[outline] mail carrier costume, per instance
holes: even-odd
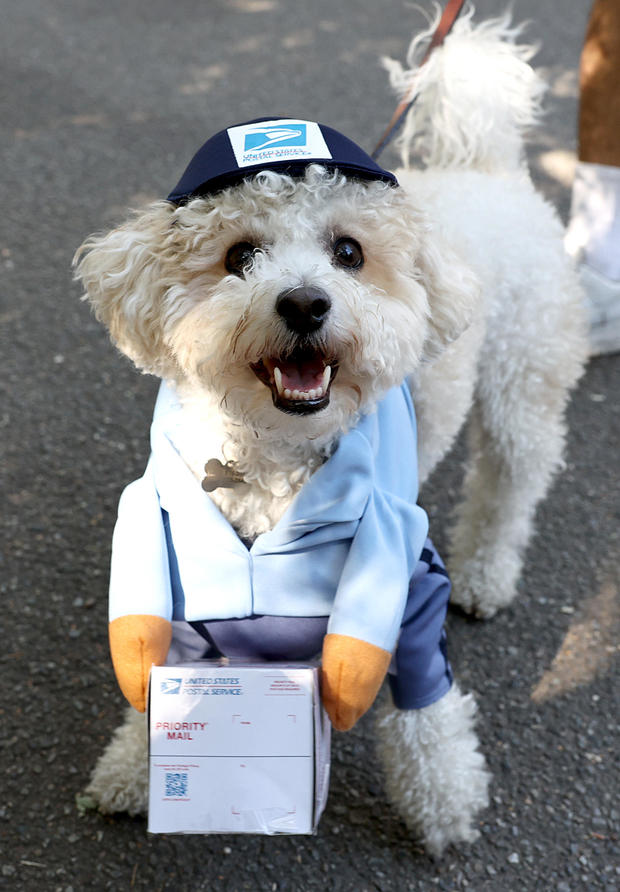
[[[249,549],[241,540],[182,459],[178,447],[185,435],[182,409],[174,390],[162,384],[151,430],[151,456],[144,476],[127,487],[121,498],[113,542],[110,588],[110,621],[131,614],[151,614],[173,621],[173,642],[168,662],[222,655],[283,659],[307,659],[319,652],[325,632],[352,636],[394,653],[390,676],[395,703],[402,708],[421,708],[442,696],[450,688],[451,674],[446,655],[443,627],[450,588],[448,577],[427,536],[427,514],[417,505],[416,420],[407,383],[386,394],[374,413],[364,416],[339,442],[332,456],[308,479],[274,529],[258,536]]]
[[[185,422],[178,397],[171,387],[162,383],[151,430],[151,456],[144,476],[130,485],[122,495],[113,543],[110,591],[110,621],[130,615],[154,615],[173,622],[173,637],[168,663],[218,656],[306,660],[319,653],[326,632],[359,639],[394,654],[389,675],[395,705],[401,709],[421,708],[442,697],[453,681],[446,655],[444,624],[451,583],[427,535],[428,520],[418,500],[416,421],[407,383],[388,392],[376,409],[342,437],[333,453],[304,485],[273,529],[257,537],[250,547],[240,539],[181,457]],[[197,152],[168,201],[180,204],[195,196],[212,193],[267,168],[299,177],[313,161],[363,179],[379,179],[397,187],[394,175],[378,167],[357,145],[329,127],[295,119],[262,119],[217,133]]]

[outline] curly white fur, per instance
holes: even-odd
[[[253,536],[273,526],[308,475],[326,458],[338,437],[427,356],[435,355],[468,326],[479,293],[475,276],[444,243],[422,208],[413,207],[403,192],[380,182],[362,183],[316,166],[309,167],[303,180],[267,172],[212,197],[196,199],[176,209],[167,202],[156,202],[144,213],[107,235],[92,237],[82,246],[78,271],[97,314],[121,349],[143,370],[174,380],[195,427],[198,453],[184,456],[199,474],[211,449],[236,462],[249,485],[243,492],[216,492],[213,498],[242,535]],[[274,310],[278,294],[300,285],[319,287],[332,297],[332,311],[315,344],[338,361],[338,373],[328,408],[313,416],[289,416],[273,406],[270,392],[250,368],[264,356],[281,356],[295,347],[295,337]],[[336,267],[329,246],[346,233],[364,246],[366,261],[359,273]],[[245,240],[262,248],[244,277],[226,274],[223,259],[229,246]]]
[[[145,815],[148,798],[148,738],[145,717],[131,708],[126,711],[124,724],[116,729],[110,742],[98,762],[85,792],[97,802],[100,811],[107,813],[126,812],[131,815]]]
[[[79,253],[78,271],[97,316],[108,326],[117,346],[145,371],[175,381],[195,433],[182,455],[199,476],[212,455],[236,461],[249,484],[242,491],[216,491],[212,497],[242,535],[252,537],[274,525],[302,484],[330,452],[338,438],[391,387],[411,375],[419,427],[420,469],[423,480],[447,451],[468,415],[471,457],[452,539],[451,567],[457,604],[486,617],[512,600],[535,508],[561,461],[564,438],[564,407],[586,357],[585,319],[575,273],[563,250],[561,226],[552,209],[536,194],[523,163],[522,132],[536,119],[542,84],[527,63],[532,49],[514,44],[518,33],[505,18],[474,27],[469,12],[423,69],[412,72],[390,62],[392,81],[400,91],[415,78],[421,93],[402,140],[405,165],[411,149],[422,152],[428,169],[397,171],[401,188],[352,180],[314,165],[298,180],[268,171],[211,197],[195,199],[180,208],[159,201],[115,231],[88,239]],[[416,712],[390,714],[380,723],[389,792],[408,822],[435,853],[449,842],[474,839],[473,818],[486,802],[488,780],[472,729],[473,703],[454,690],[438,703]],[[300,285],[319,287],[330,296],[331,310],[313,343],[339,364],[328,407],[312,415],[287,415],[274,406],[270,389],[252,372],[251,363],[292,350],[295,338],[275,309],[278,294]],[[144,736],[132,717],[97,765],[90,789],[106,810],[145,807],[145,785],[135,765],[144,761]],[[366,262],[359,270],[338,268],[331,251],[335,238],[349,235],[361,244]],[[229,246],[247,240],[261,249],[242,276],[226,274],[224,259]],[[410,65],[419,56],[419,38],[412,43]]]
[[[516,43],[525,26],[513,26],[509,14],[473,25],[474,7],[469,3],[444,44],[433,52],[425,65],[418,67],[421,56],[437,22],[412,40],[407,56],[408,69],[389,57],[382,59],[392,86],[400,98],[412,88],[418,97],[408,116],[399,141],[403,165],[408,167],[411,154],[415,153],[428,166],[468,168],[497,172],[517,167],[522,161],[523,136],[540,118],[542,97],[547,88],[545,83],[528,63],[536,51],[536,46]]]
[[[429,854],[438,856],[449,843],[463,841],[473,842],[479,835],[473,824],[474,816],[488,805],[488,789],[490,777],[474,731],[475,703],[471,695],[463,696],[456,685],[440,700],[425,709],[403,711],[384,706],[379,715],[377,723],[378,750],[384,770],[388,795],[413,833],[422,839]]]

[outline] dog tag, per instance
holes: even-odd
[[[204,491],[209,493],[220,487],[231,488],[241,483],[245,482],[243,477],[235,468],[234,462],[230,461],[224,465],[217,459],[211,459],[206,464],[204,469],[206,475],[202,481],[201,485]]]

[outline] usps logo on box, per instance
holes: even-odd
[[[237,164],[240,168],[263,163],[303,159],[327,160],[332,158],[318,123],[300,120],[280,119],[252,124],[246,124],[227,129],[228,134]]]

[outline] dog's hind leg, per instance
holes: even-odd
[[[559,342],[552,346],[540,342],[515,344],[495,342],[491,351],[481,357],[476,397],[468,429],[470,465],[465,477],[462,501],[456,511],[456,523],[452,531],[449,567],[453,584],[453,602],[481,617],[489,617],[513,599],[521,570],[523,553],[530,537],[536,505],[545,494],[556,471],[561,465],[565,435],[564,412],[569,390],[581,372],[582,346],[578,333],[563,340],[560,325]]]
[[[124,723],[115,731],[113,737],[94,768],[86,794],[91,796],[97,803],[99,810],[104,813],[126,812],[132,815],[146,815],[148,795],[148,749],[147,726],[145,716],[131,708],[127,710]]]

